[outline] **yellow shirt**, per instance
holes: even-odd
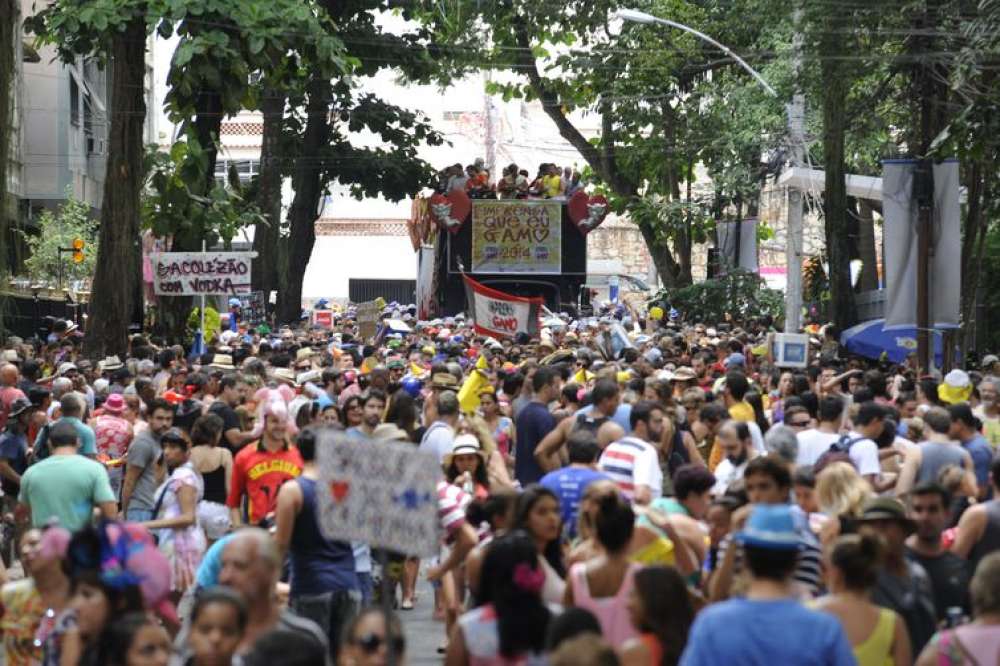
[[[547,175],[542,177],[543,194],[547,197],[555,197],[561,195],[561,177],[558,175]]]

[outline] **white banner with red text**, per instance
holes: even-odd
[[[544,299],[539,297],[523,297],[511,295],[486,286],[463,274],[466,289],[468,313],[473,319],[477,333],[494,337],[512,337],[521,332],[534,336],[538,335],[539,328],[538,324],[540,308],[544,305]]]
[[[248,294],[252,291],[251,282],[251,265],[255,252],[171,252],[150,255],[154,290],[155,295],[176,296],[224,295]]]

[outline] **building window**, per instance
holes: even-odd
[[[260,174],[260,161],[256,159],[231,160],[220,159],[216,161],[215,176],[216,180],[222,184],[228,183],[228,176],[231,165],[235,169],[238,177],[241,183],[246,183]]]
[[[79,86],[75,77],[71,75],[69,79],[70,113],[70,122],[74,127],[79,126],[80,118],[80,93]]]

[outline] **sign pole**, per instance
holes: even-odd
[[[203,355],[207,349],[205,330],[205,296],[203,292],[200,297],[200,332],[201,340],[200,351]],[[202,253],[206,253],[206,242],[203,238],[202,243]]]

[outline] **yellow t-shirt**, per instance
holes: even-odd
[[[547,175],[542,177],[543,194],[547,197],[555,197],[561,195],[561,177],[558,175]]]

